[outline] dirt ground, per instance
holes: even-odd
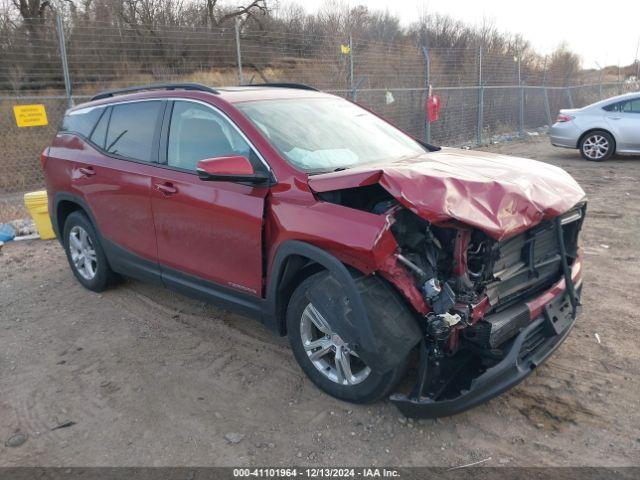
[[[5,244],[0,255],[0,466],[33,465],[68,466],[339,465],[454,466],[482,460],[489,466],[607,466],[640,465],[640,355],[638,345],[640,334],[640,261],[640,157],[619,158],[600,164],[581,161],[577,151],[554,149],[545,138],[496,146],[489,150],[550,162],[568,170],[586,190],[590,203],[581,242],[587,254],[582,315],[564,345],[523,384],[482,406],[451,418],[407,422],[387,400],[368,406],[355,406],[332,399],[318,391],[300,371],[285,339],[275,337],[256,322],[156,287],[130,280],[100,295],[85,290],[74,280],[57,241],[28,241]],[[19,447],[7,447],[4,442],[18,432],[29,436]],[[67,421],[76,422],[65,428],[53,429]]]

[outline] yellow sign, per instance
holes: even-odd
[[[15,105],[13,108],[17,126],[21,127],[44,126],[48,125],[47,114],[46,116],[45,106],[41,104],[33,104],[31,105]]]
[[[351,50],[349,45],[341,45],[341,52],[346,55],[350,53],[350,49]]]

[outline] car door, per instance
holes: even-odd
[[[607,119],[616,139],[618,151],[640,151],[640,97],[621,102],[614,107],[611,111],[606,112]]]
[[[77,161],[72,175],[75,188],[79,190],[93,213],[99,230],[105,241],[105,249],[114,269],[142,278],[160,281],[159,270],[157,263],[157,249],[150,196],[152,165],[157,159],[158,144],[163,110],[166,102],[155,100],[116,104],[106,108],[90,135],[91,147]]]
[[[264,203],[269,187],[227,182],[201,181],[196,174],[196,165],[199,160],[228,155],[242,155],[252,160],[255,169],[266,169],[257,154],[237,128],[226,116],[212,106],[195,101],[177,100],[167,108],[160,151],[161,164],[157,166],[152,182],[152,206],[157,237],[158,256],[163,279],[167,285],[207,290],[212,288],[212,283],[256,296],[262,295],[262,238]]]

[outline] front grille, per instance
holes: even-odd
[[[541,324],[528,334],[520,349],[518,357],[521,362],[527,360],[548,338],[545,333],[544,326],[545,325]]]
[[[556,235],[557,224],[553,221],[546,221],[519,235],[494,244],[489,280],[486,285],[486,292],[492,305],[498,310],[506,308],[525,296],[529,296],[546,289],[562,277],[561,257]],[[583,219],[584,205],[566,213],[561,217],[561,221],[569,265],[573,263],[577,250],[578,233]]]

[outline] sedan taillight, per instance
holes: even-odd
[[[557,118],[557,122],[563,123],[564,122],[568,122],[574,119],[576,117],[572,116],[563,114],[559,114]]]

